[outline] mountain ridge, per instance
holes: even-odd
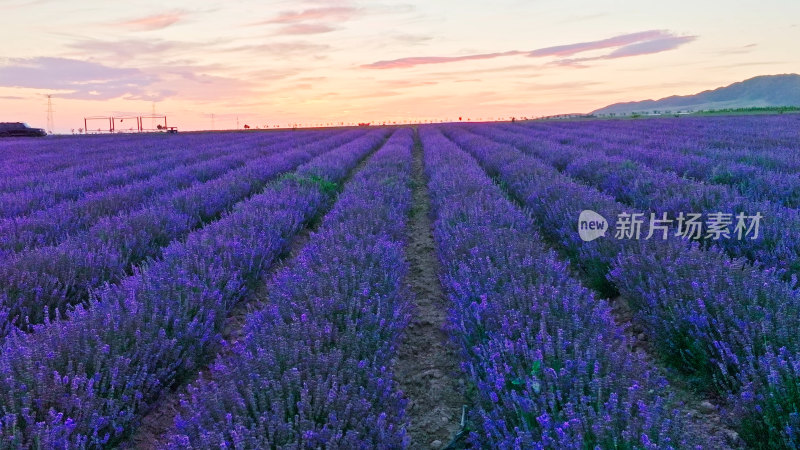
[[[625,114],[640,113],[692,111],[758,107],[800,106],[800,74],[778,74],[757,76],[725,86],[700,92],[692,95],[674,95],[655,100],[649,100],[615,103],[593,111],[592,115]]]

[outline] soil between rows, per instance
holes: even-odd
[[[448,304],[438,279],[439,263],[436,255],[430,216],[430,203],[424,171],[423,150],[416,132],[412,168],[413,200],[412,214],[408,224],[408,241],[406,255],[410,268],[406,282],[414,296],[414,313],[394,365],[394,376],[409,402],[407,410],[410,423],[408,430],[411,438],[411,448],[442,448],[449,444],[460,427],[462,407],[465,403],[463,381],[459,376],[460,371],[458,354],[445,329],[448,313]]]

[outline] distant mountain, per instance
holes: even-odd
[[[613,113],[618,114],[665,112],[712,110],[735,108],[789,106],[800,106],[800,75],[796,74],[773,75],[759,76],[712,90],[704,91],[693,95],[679,96],[672,96],[656,100],[647,100],[635,102],[616,103],[592,112],[596,115]]]

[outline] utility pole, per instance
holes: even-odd
[[[237,114],[236,119],[236,128],[238,131],[239,127],[239,118]]]
[[[155,124],[156,118],[155,119],[156,109],[156,104],[154,100],[152,103],[152,112],[151,117],[152,115],[151,122],[151,128],[154,129],[156,128],[156,122]]]
[[[47,106],[48,107],[47,112],[47,129],[50,134],[53,134],[54,126],[53,112],[52,99],[52,94],[47,94],[48,103]]]
[[[215,130],[215,118],[214,113],[211,114],[212,126],[212,130]]]

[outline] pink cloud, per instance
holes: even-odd
[[[674,49],[684,44],[695,40],[697,36],[670,36],[661,38],[632,44],[616,49],[605,58],[609,59],[634,56],[658,53]]]
[[[238,52],[242,52],[253,53],[261,55],[283,56],[302,55],[307,55],[322,52],[331,48],[326,44],[298,41],[292,42],[272,42],[260,44],[251,44],[221,49],[223,53]]]
[[[554,62],[560,65],[580,67],[580,62],[596,60],[621,58],[661,52],[674,49],[684,44],[695,40],[697,36],[677,36],[668,31],[660,30],[650,30],[641,32],[626,34],[600,40],[548,47],[526,52],[514,50],[510,51],[459,56],[440,56],[410,57],[391,60],[385,60],[363,65],[362,68],[379,69],[390,69],[407,68],[427,64],[438,64],[462,61],[492,59],[507,56],[526,54],[530,57],[569,56],[588,51],[615,48],[611,53],[602,56],[583,58],[562,59]]]
[[[131,20],[120,22],[119,25],[142,31],[152,31],[166,28],[176,23],[182,19],[183,13],[165,13],[153,15]]]
[[[558,65],[578,67],[582,67],[581,63],[590,61],[607,60],[644,55],[659,53],[675,49],[684,44],[694,41],[698,36],[669,36],[656,39],[633,43],[619,48],[605,55],[594,57],[564,59],[553,62]]]
[[[296,24],[292,24],[281,28],[280,34],[299,35],[321,34],[330,32],[335,30],[335,28],[324,24],[306,24],[298,23]]]
[[[621,35],[601,40],[547,47],[531,51],[528,56],[534,57],[557,56],[564,57],[587,51],[618,47],[639,42],[674,36],[670,32],[661,30],[649,30],[646,31]]]
[[[309,21],[333,21],[346,20],[353,16],[356,12],[356,8],[341,6],[337,7],[314,8],[301,11],[286,11],[279,14],[274,18],[260,23],[262,24],[292,24]]]
[[[328,33],[336,30],[336,25],[353,17],[358,11],[356,8],[347,6],[333,6],[308,9],[299,11],[285,11],[270,19],[252,24],[255,25],[283,25],[276,34],[299,35],[307,35]]]
[[[407,68],[419,65],[448,63],[453,62],[490,59],[505,56],[524,54],[524,52],[516,51],[510,51],[506,52],[481,54],[449,57],[413,57],[380,61],[364,65],[361,67],[375,69],[386,69]]]

